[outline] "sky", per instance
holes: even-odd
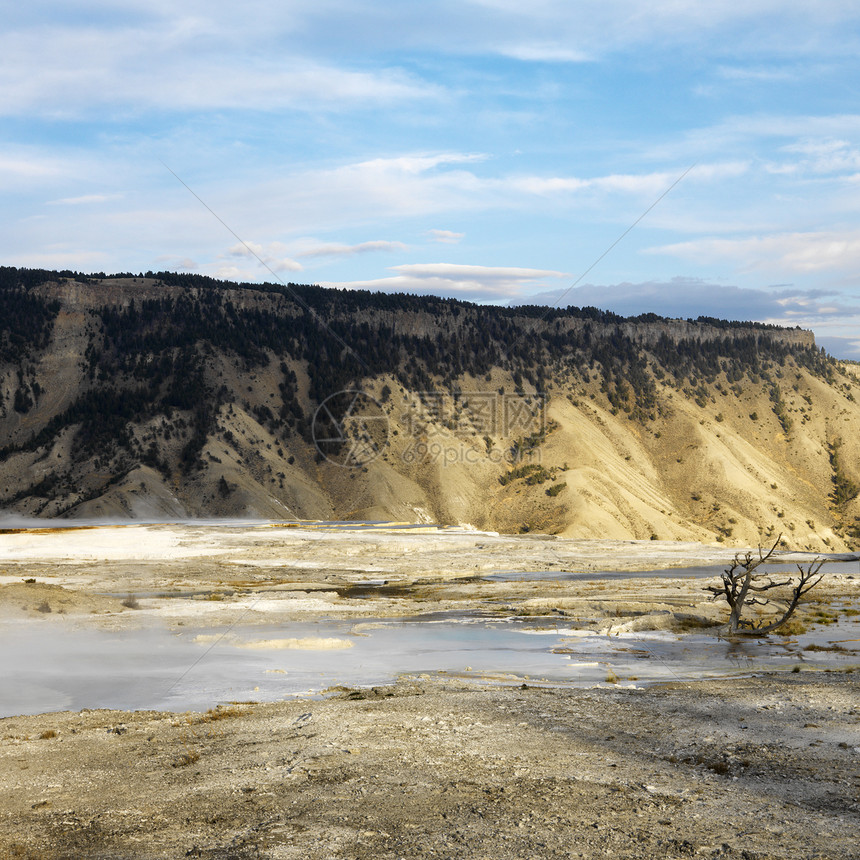
[[[6,4],[0,46],[0,264],[93,272],[186,271],[235,280],[288,282],[449,296],[495,304],[553,303],[686,318],[702,315],[802,326],[835,356],[860,360],[860,4],[846,0],[698,0],[258,0],[118,0]]]

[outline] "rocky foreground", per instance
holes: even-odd
[[[860,841],[860,694],[856,673],[800,673],[636,690],[606,689],[583,691],[528,687],[413,686],[337,691],[329,698],[266,704],[237,704],[202,713],[88,711],[4,719],[0,724],[0,856],[14,858],[375,858],[691,858],[857,858]]]
[[[860,853],[860,690],[849,643],[825,648],[841,671],[814,671],[799,657],[794,672],[635,689],[612,685],[583,690],[461,680],[415,679],[375,689],[338,688],[322,696],[271,703],[229,703],[202,713],[89,710],[0,719],[0,858],[204,858],[230,860],[249,858],[603,858],[856,858]],[[0,616],[11,629],[128,632],[150,625],[254,625],[264,636],[295,619],[412,616],[445,612],[546,617],[595,631],[709,624],[721,610],[702,593],[707,579],[564,579],[563,571],[635,570],[725,561],[731,550],[688,544],[578,541],[431,529],[301,529],[266,526],[216,527],[164,525],[85,529],[9,529],[0,542]],[[852,571],[828,577],[798,614],[805,625],[854,616],[859,581]],[[559,578],[542,581],[486,579],[508,571],[559,571]]]

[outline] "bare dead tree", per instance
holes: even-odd
[[[818,574],[825,559],[814,559],[805,570],[801,564],[797,564],[799,578],[797,582],[791,576],[783,582],[773,582],[768,574],[754,572],[772,557],[782,537],[781,533],[774,544],[765,554],[759,546],[757,557],[751,552],[736,555],[730,567],[723,572],[721,585],[707,587],[715,599],[724,597],[730,608],[729,630],[731,634],[754,635],[764,635],[778,628],[790,618],[803,597],[822,580],[824,574]],[[782,604],[782,615],[769,623],[758,624],[742,617],[745,608],[752,605],[771,606],[777,602]],[[790,596],[764,595],[774,589],[791,587]]]

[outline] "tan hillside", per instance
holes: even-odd
[[[92,279],[5,270],[0,336],[0,510],[8,514],[44,517],[237,517],[435,521],[509,532],[531,531],[597,538],[692,539],[748,546],[780,533],[795,548],[840,550],[855,545],[860,534],[860,383],[854,365],[843,366],[816,351],[810,332],[699,321],[623,320],[601,312],[489,309],[451,302],[294,288],[301,301],[284,289],[151,278]],[[327,426],[313,420],[321,401],[344,388],[365,392],[352,413],[337,415],[340,429],[360,442],[317,444]]]

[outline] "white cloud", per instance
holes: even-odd
[[[80,165],[65,161],[62,156],[51,154],[41,148],[24,146],[24,147],[3,147],[7,152],[0,152],[0,189],[4,193],[15,191],[34,192],[41,196],[42,201],[46,195],[56,194],[59,187],[65,189],[67,183]],[[7,210],[3,213],[8,220],[11,211]],[[0,147],[2,147],[2,137],[0,137]]]
[[[193,259],[186,257],[177,257],[166,255],[155,258],[159,268],[168,271],[184,270],[191,271],[198,269],[198,263]]]
[[[229,205],[249,211],[257,226],[254,232],[270,229],[268,225],[282,222],[302,224],[304,229],[328,233],[349,228],[352,232],[358,227],[392,218],[399,219],[431,215],[435,213],[453,211],[474,211],[503,203],[498,190],[462,166],[484,161],[485,155],[452,153],[423,154],[419,153],[350,162],[333,168],[304,170],[274,178],[268,174],[257,185],[247,185],[233,192]]]
[[[792,274],[845,270],[857,270],[860,266],[860,230],[829,232],[787,233],[736,239],[704,238],[647,249],[646,253],[670,255],[704,264],[730,262],[740,271],[748,272],[761,269]]]
[[[278,212],[302,211],[306,223],[315,229],[329,231],[343,225],[356,226],[387,218],[428,217],[440,213],[493,212],[542,209],[544,199],[557,197],[559,205],[566,206],[578,202],[591,207],[602,206],[608,195],[632,195],[648,202],[669,189],[684,170],[602,175],[588,177],[491,173],[492,163],[480,171],[470,167],[489,161],[485,154],[448,152],[435,154],[420,153],[364,160],[325,170],[312,170],[267,183],[245,193],[264,208],[266,199],[279,202],[266,216],[272,222],[282,217]],[[743,175],[748,169],[747,162],[734,161],[698,164],[685,175],[684,183],[697,183],[700,187]],[[427,231],[428,235],[438,241],[441,233]],[[630,218],[630,210],[622,218]]]
[[[398,68],[369,70],[348,68],[343,64],[327,64],[293,51],[255,51],[253,46],[238,51],[218,44],[229,37],[229,29],[224,24],[215,36],[202,36],[191,29],[167,33],[163,28],[114,30],[107,27],[50,27],[16,32],[7,30],[0,40],[0,115],[73,117],[107,107],[127,113],[139,110],[209,110],[213,109],[274,110],[289,107],[317,112],[327,108],[372,109],[381,105],[440,97],[441,89]]]
[[[701,160],[724,158],[736,153],[741,163],[761,161],[766,165],[774,160],[773,155],[782,151],[779,147],[807,141],[860,140],[860,113],[842,113],[812,114],[804,111],[800,112],[742,114],[730,115],[716,122],[692,127],[642,149],[641,156],[649,161],[663,162],[697,158]],[[757,155],[753,158],[749,157],[751,152]]]
[[[446,244],[458,244],[464,238],[465,234],[448,230],[432,229],[427,231],[428,237],[434,242]]]
[[[513,189],[529,194],[542,195],[558,193],[583,191],[592,189],[600,191],[655,195],[665,191],[683,175],[685,181],[711,181],[737,177],[749,171],[749,162],[732,161],[695,165],[685,173],[681,168],[676,172],[663,171],[637,174],[613,174],[588,178],[576,177],[551,177],[531,176],[497,180],[501,184],[507,184]]]
[[[61,198],[54,200],[48,201],[48,205],[82,205],[97,204],[107,202],[114,200],[121,199],[122,195],[118,194],[90,194],[73,197]]]
[[[471,34],[482,48],[513,56],[518,55],[511,45],[518,45],[523,59],[529,59],[530,46],[539,46],[550,55],[554,46],[563,60],[565,50],[575,57],[580,53],[593,57],[645,45],[666,49],[677,44],[708,46],[729,39],[734,53],[766,52],[789,57],[806,54],[829,42],[834,53],[845,52],[856,44],[852,26],[858,19],[858,8],[848,0],[823,0],[813,6],[800,0],[755,0],[742,4],[732,0],[713,0],[705,4],[697,0],[655,0],[646,4],[638,0],[536,0],[526,4],[512,0],[469,0],[471,5],[485,11],[485,31]]]
[[[102,251],[92,251],[52,247],[22,254],[11,253],[6,258],[6,264],[32,268],[40,268],[62,270],[69,269],[84,272],[107,271],[110,267],[110,255]]]
[[[272,272],[299,271],[303,269],[302,265],[296,261],[283,255],[287,247],[279,242],[272,242],[264,245],[252,242],[241,242],[232,246],[228,251],[226,256],[242,258],[251,258],[259,261]],[[227,264],[227,269],[232,271],[235,267]],[[255,278],[261,277],[258,269]]]
[[[372,252],[404,251],[408,248],[404,243],[396,241],[374,240],[353,245],[333,244],[318,245],[295,255],[302,258],[309,257],[341,257]]]
[[[382,67],[378,57],[414,56],[416,50],[564,64],[603,59],[619,49],[713,42],[716,32],[747,36],[747,49],[735,38],[736,54],[760,47],[765,39],[777,53],[794,54],[816,47],[815,33],[834,52],[839,44],[857,45],[849,23],[858,21],[856,4],[836,2],[809,4],[771,0],[747,3],[664,0],[643,5],[639,0],[510,3],[486,2],[399,4],[396,10],[381,0],[359,4],[338,2],[251,3],[241,16],[224,0],[213,0],[207,5],[119,3],[41,16],[38,8],[17,15],[0,36],[0,115],[73,117],[106,109],[132,115],[139,111],[238,109],[364,110],[419,101],[455,98],[456,93],[394,60]],[[723,77],[767,78],[786,74],[760,63],[750,68],[737,63],[722,70]]]
[[[508,180],[508,184],[513,190],[532,195],[542,195],[580,191],[591,187],[592,183],[587,180],[573,177],[558,177],[524,176]]]
[[[587,62],[594,59],[593,55],[582,49],[572,48],[556,41],[525,41],[499,45],[496,50],[501,54],[515,59],[527,61],[576,63]]]
[[[259,267],[255,268],[251,267],[241,267],[234,265],[222,264],[211,268],[211,276],[215,278],[239,283],[248,282],[252,283],[267,279],[261,275]]]
[[[564,278],[569,277],[568,273],[547,270],[517,267],[495,267],[442,263],[422,263],[390,267],[399,274],[388,278],[333,284],[328,285],[359,289],[438,295],[476,301],[497,301],[521,297],[526,289],[535,289],[548,279]]]
[[[74,116],[107,107],[127,113],[148,110],[242,109],[273,110],[291,106],[316,111],[332,108],[356,110],[453,96],[445,87],[406,70],[406,62],[380,67],[379,56],[415,56],[419,51],[557,63],[602,59],[622,49],[665,49],[670,45],[732,45],[735,55],[756,54],[756,67],[744,67],[740,61],[725,69],[724,76],[764,77],[775,73],[758,58],[764,47],[773,53],[796,57],[826,47],[829,53],[850,55],[856,43],[857,4],[843,0],[819,0],[815,5],[795,0],[752,0],[741,5],[731,0],[656,0],[645,5],[639,0],[533,0],[528,4],[498,0],[432,0],[419,4],[395,4],[374,0],[358,4],[331,0],[293,0],[289,3],[249,2],[238,15],[234,4],[219,0],[204,4],[189,0],[180,4],[127,2],[108,4],[91,1],[80,8],[65,5],[60,13],[38,3],[10,15],[0,39],[0,114]]]
[[[488,156],[482,153],[467,153],[445,152],[433,154],[417,154],[378,158],[347,165],[338,171],[352,171],[374,175],[385,173],[397,173],[407,175],[418,175],[426,173],[438,167],[454,164],[476,163],[486,160]]]
[[[54,159],[45,159],[34,157],[22,157],[0,156],[0,175],[6,175],[10,177],[32,177],[36,178],[49,177],[55,177],[63,172],[60,166]]]
[[[800,80],[809,76],[809,70],[794,66],[719,66],[716,71],[717,75],[726,80],[748,82],[786,82]]]
[[[809,172],[819,174],[852,173],[860,169],[860,149],[847,141],[834,139],[811,140],[807,139],[783,146],[780,151],[792,154],[796,153],[804,157],[790,164],[791,172]]]

